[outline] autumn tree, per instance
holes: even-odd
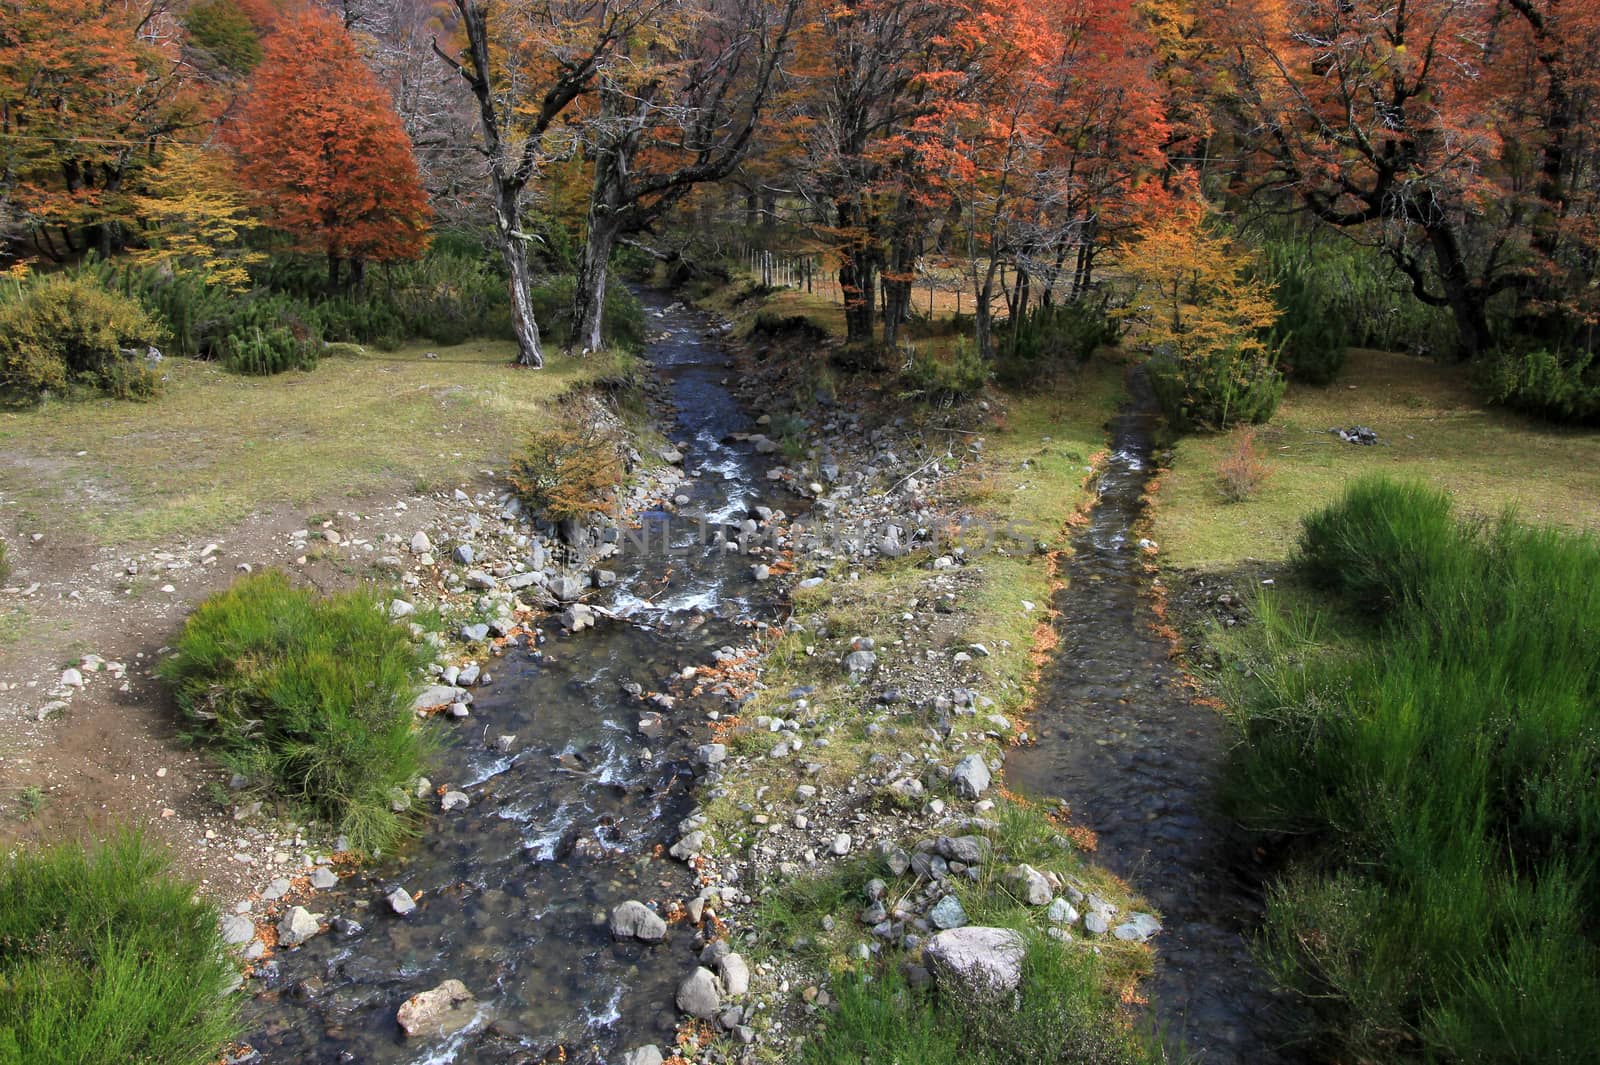
[[[235,181],[231,160],[221,152],[191,145],[174,145],[165,152],[161,162],[146,173],[141,187],[130,196],[131,206],[143,223],[139,246],[130,253],[135,262],[156,264],[197,274],[208,283],[238,290],[249,285],[249,266],[265,260],[265,255],[246,246],[246,237],[261,224],[252,212],[249,198]]]
[[[171,137],[206,120],[205,102],[181,56],[179,27],[162,0],[7,0],[0,8],[0,218],[26,231],[40,252],[60,261],[93,249],[106,256],[121,248],[135,225],[127,196],[134,175]]]
[[[239,158],[241,180],[261,199],[272,225],[290,235],[298,248],[327,256],[329,291],[340,289],[342,265],[350,264],[349,283],[360,284],[366,262],[416,258],[426,246],[428,209],[408,140],[384,90],[364,64],[339,20],[312,7],[281,18],[264,45],[263,58],[226,133]]]
[[[1240,0],[1215,15],[1215,31],[1228,49],[1232,104],[1241,118],[1237,136],[1253,152],[1252,191],[1274,197],[1290,194],[1312,217],[1381,247],[1409,279],[1416,298],[1450,310],[1459,329],[1462,355],[1476,355],[1497,344],[1492,308],[1504,304],[1516,334],[1562,340],[1585,328],[1598,310],[1593,295],[1600,250],[1595,213],[1600,143],[1579,131],[1600,101],[1593,56],[1600,43],[1600,4],[1551,0],[1417,0],[1399,5],[1361,0]]]
[[[597,64],[595,108],[582,127],[583,144],[593,163],[593,182],[575,291],[575,343],[591,350],[599,349],[609,261],[620,236],[644,232],[697,186],[732,174],[748,150],[794,23],[799,0],[703,0],[679,5]]]
[[[575,150],[575,134],[557,125],[557,121],[580,96],[591,91],[600,65],[671,7],[671,0],[523,0],[490,6],[482,0],[452,0],[457,20],[449,46],[436,40],[433,49],[465,82],[477,104],[480,149],[487,163],[495,231],[508,276],[513,323],[519,344],[518,364],[534,367],[544,364],[540,335],[529,295],[531,273],[528,244],[535,238],[523,230],[525,200],[531,182],[549,159],[570,157]]]

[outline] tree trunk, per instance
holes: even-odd
[[[611,212],[591,209],[586,238],[581,254],[575,288],[574,324],[575,330],[572,344],[586,354],[601,350],[604,308],[609,260],[618,235],[619,228]]]
[[[527,257],[526,238],[520,233],[518,223],[519,217],[518,190],[496,176],[495,181],[497,194],[496,233],[507,272],[513,326],[518,344],[517,365],[532,368],[542,368],[543,360],[539,330],[530,301],[531,274]]]
[[[335,250],[329,249],[327,253],[328,272],[327,281],[327,292],[329,296],[336,296],[340,290],[341,259]]]
[[[994,286],[998,263],[991,259],[982,283],[975,292],[976,302],[974,314],[975,336],[977,351],[980,357],[986,360],[992,360],[994,356],[992,318],[992,303],[994,296]]]

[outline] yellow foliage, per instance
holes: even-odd
[[[1254,257],[1226,238],[1205,232],[1203,206],[1193,205],[1152,222],[1141,230],[1124,258],[1124,273],[1140,286],[1137,299],[1119,315],[1141,319],[1145,327],[1144,341],[1153,351],[1167,351],[1180,359],[1208,357],[1226,351],[1245,362],[1268,358],[1270,353],[1264,336],[1276,323],[1279,315],[1271,284],[1248,275]]]
[[[147,247],[132,253],[136,261],[183,268],[202,274],[208,282],[240,291],[249,285],[248,265],[265,260],[266,255],[243,248],[243,237],[261,223],[251,215],[249,202],[235,184],[226,161],[207,149],[184,145],[170,148],[140,194],[132,197],[134,209],[151,226],[145,233]]]
[[[615,491],[623,480],[623,470],[614,444],[605,437],[568,428],[553,428],[533,432],[522,452],[512,458],[508,480],[524,505],[555,520],[580,519],[593,512],[610,513],[614,506]]]

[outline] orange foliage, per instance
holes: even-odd
[[[387,261],[417,258],[426,247],[429,210],[408,139],[387,93],[362,61],[348,33],[338,19],[313,7],[282,16],[264,45],[263,58],[226,136],[239,157],[241,180],[259,196],[274,226],[294,236],[299,249],[327,254],[335,283],[338,260]]]

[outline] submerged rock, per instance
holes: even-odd
[[[635,939],[649,943],[656,943],[664,940],[667,930],[667,922],[638,900],[629,900],[617,906],[611,911],[609,924],[612,935],[619,939]]]

